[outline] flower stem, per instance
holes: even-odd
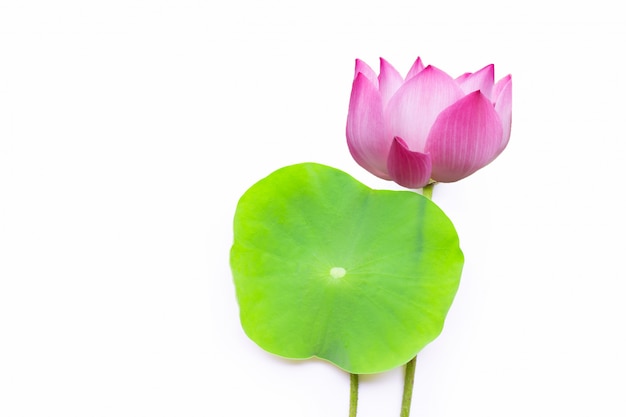
[[[405,373],[403,394],[400,417],[409,417],[410,413],[415,372],[416,364],[416,357],[414,357],[405,365]],[[423,187],[422,191],[422,195],[428,199],[432,200],[433,191],[436,181]]]
[[[436,182],[433,182],[423,187],[422,191],[422,195],[431,200],[432,200],[433,191],[434,187],[436,184]]]
[[[354,374],[350,373],[350,402],[349,417],[357,417],[358,390],[359,380],[358,374]]]

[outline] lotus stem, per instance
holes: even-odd
[[[412,395],[414,383],[414,379],[416,364],[416,356],[406,364],[405,369],[404,387],[400,417],[409,417],[410,414]]]
[[[350,373],[350,398],[349,417],[356,417],[357,415],[358,392],[359,378],[358,374],[354,374]]]
[[[405,365],[405,373],[403,394],[400,417],[409,417],[410,413],[413,389],[416,364],[416,356]],[[422,195],[432,201],[433,189],[437,182],[432,182],[422,188]]]
[[[437,183],[436,182],[432,182],[422,188],[422,195],[431,200],[432,200],[433,191],[434,187]]]

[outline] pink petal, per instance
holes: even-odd
[[[494,82],[494,65],[491,64],[474,73],[457,78],[457,81],[464,92],[466,94],[479,90],[488,98],[491,99]]]
[[[473,74],[471,72],[467,72],[459,76],[454,80],[459,84]]]
[[[381,57],[380,62],[380,74],[378,78],[379,80],[379,90],[381,93],[383,101],[383,108],[393,95],[400,87],[404,81],[402,77],[394,67]]]
[[[512,78],[510,74],[499,81],[494,88],[495,109],[501,119],[503,134],[500,149],[500,153],[507,145],[511,134],[512,112]]]
[[[372,68],[366,63],[360,59],[356,59],[354,79],[356,79],[357,75],[360,73],[370,80],[378,88],[378,79],[376,74]]]
[[[437,119],[428,137],[425,151],[431,155],[433,168],[432,178],[437,181],[444,182],[453,182],[466,177],[491,162],[499,152],[502,139],[502,125],[499,117],[490,101],[479,90],[466,96],[443,111]]]
[[[391,179],[400,185],[404,187],[415,189],[424,187],[430,181],[432,165],[430,155],[422,153],[410,151],[405,142],[400,137],[395,137],[392,143],[389,154],[388,162],[388,169]]]
[[[406,76],[405,80],[409,80],[415,76],[424,69],[424,66],[420,58],[421,57],[418,57],[410,69]]]
[[[395,136],[402,137],[413,151],[423,151],[425,146],[427,137],[431,127],[440,112],[463,96],[463,92],[453,79],[444,72],[432,66],[428,66],[418,74],[404,83],[392,98],[385,110],[385,119],[387,123],[386,135],[391,138]]]
[[[349,150],[356,162],[371,173],[385,179],[389,179],[386,169],[387,165],[387,157],[391,139],[385,141],[385,135],[381,96],[375,85],[362,73],[358,73],[353,83],[347,120],[346,133]]]
[[[494,86],[494,87],[492,95],[492,102],[496,102],[499,96],[502,92],[505,87],[512,79],[511,75],[507,75],[498,81]]]

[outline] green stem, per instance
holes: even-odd
[[[423,187],[422,191],[422,195],[431,200],[432,200],[433,191],[434,187],[437,184],[434,182]]]
[[[358,374],[354,374],[350,373],[350,404],[349,417],[357,417],[358,390],[359,380]]]
[[[416,356],[405,365],[405,373],[403,394],[400,417],[409,417],[410,413],[413,389],[416,364]],[[422,195],[431,200],[432,200],[433,190],[436,183],[434,182],[423,187],[422,191]]]
[[[412,395],[414,383],[414,379],[416,364],[416,356],[406,364],[405,369],[404,387],[400,417],[409,417],[410,414]]]

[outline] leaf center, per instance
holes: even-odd
[[[342,267],[334,267],[330,269],[330,275],[332,278],[336,278],[336,279],[344,277],[346,273],[346,270]]]

